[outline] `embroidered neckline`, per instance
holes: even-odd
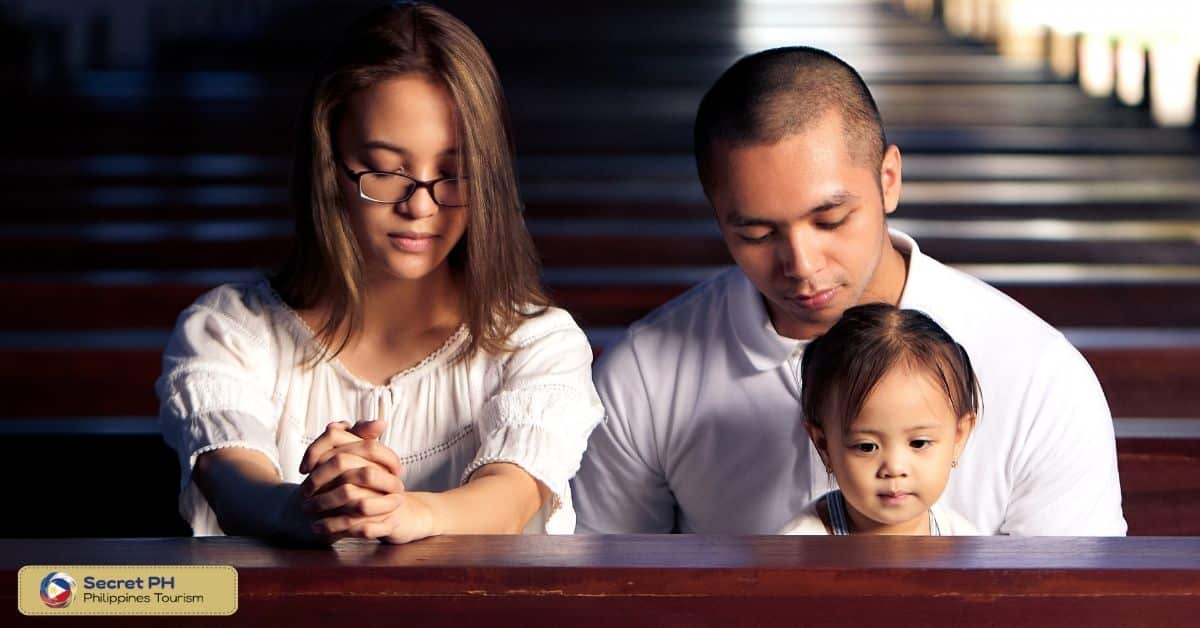
[[[366,389],[375,390],[390,388],[418,372],[427,368],[452,354],[450,350],[458,345],[469,334],[465,322],[437,348],[415,364],[390,376],[384,384],[374,384],[353,373],[336,356],[326,361],[334,370],[357,387]],[[293,333],[306,342],[318,343],[317,335],[300,314],[284,301],[268,280],[264,278],[260,281],[260,285],[274,303],[284,314],[284,320],[291,326]]]

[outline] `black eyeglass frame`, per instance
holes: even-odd
[[[434,186],[441,182],[450,180],[459,181],[467,178],[453,176],[424,181],[401,173],[371,170],[366,170],[355,172],[347,165],[339,160],[339,164],[350,179],[355,183],[361,199],[380,204],[390,204],[406,202],[415,194],[418,189],[427,189],[431,198],[439,207],[465,207],[468,203],[455,204],[441,203],[434,192]],[[410,188],[408,195],[403,198],[392,201],[387,201],[375,199],[366,195],[362,188],[361,178],[369,174],[373,174],[397,176],[407,179],[415,184]]]

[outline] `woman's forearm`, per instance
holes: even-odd
[[[260,452],[242,448],[227,448],[200,455],[193,473],[193,479],[210,504],[225,534],[275,538],[296,541],[314,541],[317,537],[310,526],[319,517],[306,514],[301,507],[303,497],[297,484],[282,482],[271,462]],[[506,463],[493,463],[479,469],[466,485],[440,493],[412,492],[406,495],[422,507],[406,509],[396,536],[403,540],[441,534],[519,534],[550,496],[548,490],[520,467]]]
[[[477,470],[466,485],[440,493],[409,492],[410,497],[426,505],[431,517],[432,534],[519,534],[550,496],[549,490],[518,466],[506,463],[492,463]]]
[[[311,523],[301,509],[297,484],[283,482],[269,459],[258,451],[242,448],[224,448],[203,454],[198,458],[193,474],[193,480],[209,502],[225,534],[305,540],[312,536],[308,528]]]

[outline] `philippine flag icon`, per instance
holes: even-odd
[[[75,580],[65,572],[52,572],[41,581],[40,592],[41,600],[48,608],[66,608],[71,602],[77,585]]]

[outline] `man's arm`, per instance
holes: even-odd
[[[1119,536],[1126,534],[1127,526],[1122,511],[1114,429],[1109,407],[1094,372],[1079,352],[1063,338],[1060,344],[1048,351],[1046,357],[1038,362],[1026,402],[1028,411],[1037,413],[1025,444],[1017,450],[1016,477],[1011,498],[1000,532],[1015,535]]]
[[[669,533],[675,527],[675,500],[666,480],[654,423],[655,419],[645,383],[645,375],[637,358],[630,334],[621,343],[605,352],[594,371],[594,380],[606,413],[606,420],[592,434],[579,471],[572,484],[578,516],[578,533]]]

